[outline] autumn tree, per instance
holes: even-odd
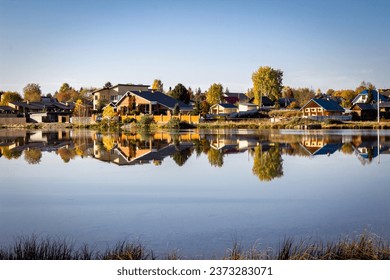
[[[180,83],[175,86],[175,88],[170,92],[170,96],[185,103],[186,104],[188,104],[190,100],[190,96],[188,91],[186,87]]]
[[[292,89],[292,90],[297,103],[298,103],[300,107],[304,106],[310,99],[314,98],[315,94],[314,91],[308,88],[300,88],[294,89],[296,88]]]
[[[334,95],[335,91],[334,89],[328,89],[326,93],[327,95],[332,96]]]
[[[210,107],[211,107],[209,103],[208,104],[207,100],[203,100],[201,103],[200,107],[201,111],[201,115],[203,115],[203,116],[209,113]]]
[[[209,88],[206,93],[206,99],[207,103],[211,106],[215,104],[217,104],[221,102],[223,97],[223,86],[220,84],[213,83]]]
[[[156,78],[153,82],[151,89],[154,90],[161,92],[163,92],[163,82],[162,84],[161,80],[157,79]]]
[[[63,83],[58,92],[56,92],[54,97],[57,98],[58,101],[63,102],[72,101],[72,102],[76,101],[81,98],[80,92],[71,87],[70,86],[68,83]]]
[[[253,88],[248,88],[250,89],[247,89],[247,90],[246,94],[250,100],[251,99],[254,97],[254,93]]]
[[[78,117],[87,117],[89,115],[88,108],[88,107],[84,105],[82,100],[80,99],[78,99],[75,103],[75,107],[73,112],[73,116]]]
[[[317,98],[322,97],[322,93],[321,89],[318,88],[316,91],[315,96]]]
[[[28,83],[23,89],[24,96],[24,100],[32,102],[36,102],[41,100],[41,95],[42,93],[39,84],[32,83]]]
[[[106,106],[102,113],[103,117],[109,120],[112,120],[116,115],[116,114],[113,107],[111,106]]]
[[[352,100],[354,99],[356,95],[355,91],[350,89],[345,89],[347,90],[338,90],[333,93],[333,96],[336,97],[341,98],[342,101],[341,104],[344,107],[350,107],[352,104]]]
[[[261,66],[257,71],[252,74],[252,78],[254,95],[254,103],[261,106],[261,102],[262,96],[266,96],[270,98],[270,99],[274,101],[278,100],[281,96],[283,75],[282,71],[278,69],[274,69],[268,66]]]
[[[376,89],[376,88],[372,83],[368,82],[362,81],[359,86],[355,89],[355,93],[358,94],[365,90],[371,91]]]
[[[282,97],[285,98],[294,98],[294,94],[292,89],[288,86],[284,86],[282,90]]]
[[[3,92],[1,96],[1,101],[0,105],[7,106],[11,102],[22,101],[22,99],[21,95],[17,92],[5,91],[7,92]]]
[[[93,87],[81,87],[78,92],[79,92],[79,98],[84,99],[82,100],[87,100],[92,101],[92,97],[93,98],[91,93],[97,89]]]

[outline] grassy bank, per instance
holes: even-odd
[[[176,123],[172,122],[164,125],[152,123],[146,124],[134,124],[130,126],[134,129],[154,129],[158,128],[179,129],[197,128],[212,129],[220,128],[229,129],[390,129],[390,121],[372,122],[367,121],[363,122],[359,121],[351,121],[345,122],[328,120],[330,121],[319,122],[311,120],[298,118],[291,119],[273,123],[268,119],[253,119],[234,121],[227,121],[223,120],[204,122],[197,124],[190,124],[183,122]],[[0,128],[6,129],[10,128],[27,129],[41,129],[46,130],[83,128],[104,131],[118,131],[129,125],[115,122],[108,123],[106,122],[89,125],[78,125],[59,123],[44,123],[20,125],[6,125],[0,126]]]
[[[293,118],[295,119],[286,120],[274,123],[267,119],[255,120],[229,121],[221,121],[209,122],[201,123],[196,126],[199,128],[205,128],[209,129],[214,128],[241,129],[390,129],[390,121],[372,122],[368,122],[350,121],[346,122],[332,121],[327,121],[321,122],[310,120],[298,118]]]
[[[335,242],[311,241],[304,241],[296,242],[291,239],[287,239],[283,242],[278,250],[268,249],[263,250],[254,245],[248,249],[243,248],[239,243],[235,243],[222,254],[222,259],[229,260],[390,260],[390,244],[382,239],[372,234],[365,233],[353,239],[345,238],[341,239]],[[102,252],[96,251],[87,245],[77,248],[70,242],[64,239],[48,238],[39,238],[35,236],[29,237],[19,237],[15,239],[14,243],[5,248],[0,248],[0,260],[146,260],[163,259],[170,260],[189,259],[182,256],[176,251],[160,256],[156,255],[139,241],[133,242],[126,241],[118,243],[117,245]]]

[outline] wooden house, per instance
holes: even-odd
[[[128,83],[130,84],[119,84],[109,87],[104,87],[100,89],[96,90],[91,93],[93,97],[93,110],[97,110],[102,109],[99,107],[103,107],[108,104],[112,102],[116,104],[122,97],[126,92],[131,91],[137,91],[139,90],[144,91],[148,91],[149,85],[145,85],[139,84],[138,85],[132,84]]]
[[[229,103],[218,103],[220,104],[215,104],[210,107],[210,114],[217,115],[226,115],[234,113],[236,113],[238,108],[234,105]]]
[[[117,111],[121,116],[129,114],[134,110],[142,113],[151,114],[166,114],[173,111],[177,104],[181,113],[187,113],[193,110],[192,106],[188,105],[181,101],[173,98],[161,92],[155,91],[143,91],[130,91],[126,92],[116,104]]]
[[[356,103],[351,107],[350,111],[351,109],[353,116],[354,119],[359,120],[375,120],[377,117],[377,106],[372,104],[366,103]]]
[[[341,116],[344,111],[345,111],[338,103],[333,100],[329,99],[317,99],[313,98],[304,105],[300,110],[302,113],[304,118],[305,117],[322,117],[337,116]]]

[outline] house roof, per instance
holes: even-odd
[[[257,107],[258,105],[251,103],[239,103],[239,105],[248,106],[250,106]]]
[[[279,98],[278,101],[279,105],[282,106],[287,106],[291,104],[291,103],[296,101],[296,99],[294,98]]]
[[[327,111],[338,111],[342,112],[346,111],[335,101],[330,99],[331,100],[325,99],[319,99],[313,98],[304,105],[301,109],[301,110],[304,108],[312,101],[314,102]]]
[[[355,103],[351,108],[351,110],[356,107],[358,107],[362,110],[377,110],[376,106],[372,105],[374,104],[364,103]]]
[[[361,92],[352,100],[353,105],[355,103],[357,103],[358,99],[362,96],[368,96],[369,92],[369,90],[365,90]],[[372,98],[373,96],[373,101],[377,102],[378,96],[378,91],[376,90],[371,90]],[[379,94],[379,98],[381,102],[385,102],[389,100],[388,99],[385,95]]]
[[[234,93],[228,92],[230,93],[225,93],[223,94],[224,98],[224,100],[228,103],[234,104],[238,102],[245,102],[249,100],[248,96],[246,94],[242,93]]]
[[[390,106],[390,102],[382,102],[378,105],[382,108],[389,108]]]
[[[118,101],[117,106],[121,103],[124,98],[130,94],[135,95],[144,99],[150,102],[156,102],[166,107],[171,110],[173,110],[176,104],[178,104],[180,108],[180,110],[185,111],[189,111],[193,109],[191,105],[188,105],[183,102],[179,100],[177,100],[161,92],[157,91],[129,91],[124,95],[123,95],[121,99]]]
[[[31,103],[19,101],[11,102],[11,104],[13,104],[19,107],[26,108],[32,110],[40,110],[44,109],[45,106],[39,102],[29,102]]]
[[[313,147],[305,146],[304,144],[300,143],[300,145],[308,155],[312,156],[325,155],[330,155],[341,149],[342,145],[342,143],[327,143],[322,146],[317,147]]]
[[[216,104],[212,106],[220,106],[227,109],[229,108],[234,109],[232,108],[237,109],[237,106],[234,105],[229,103],[218,103],[220,104]]]
[[[74,103],[72,102],[68,103],[68,105],[57,101],[55,98],[49,99],[51,100],[46,99],[42,102],[25,102],[19,101],[11,102],[11,104],[13,104],[19,107],[26,108],[32,110],[42,110],[46,108],[51,108],[56,107],[63,110],[70,110],[74,108]]]
[[[266,96],[262,96],[261,99],[262,100],[261,103],[262,106],[273,106],[274,104],[274,103],[270,98]]]
[[[92,95],[103,90],[111,89],[121,86],[131,86],[146,87],[150,87],[150,85],[136,84],[129,83],[127,84],[119,84],[109,87],[104,87],[100,89],[94,90],[96,91],[91,92]]]
[[[6,106],[0,106],[0,111],[1,111],[8,112],[6,111],[10,112],[14,110],[12,107]]]

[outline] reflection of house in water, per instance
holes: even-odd
[[[355,154],[363,165],[369,163],[380,154],[390,154],[390,141],[389,137],[379,137],[379,135],[361,135],[354,138],[351,143]]]
[[[138,134],[136,135],[119,135],[113,139],[113,146],[108,149],[101,143],[105,140],[103,138],[108,136],[97,135],[94,147],[94,156],[95,158],[103,161],[110,162],[120,165],[129,165],[144,164],[152,162],[157,163],[161,163],[165,158],[192,148],[194,143],[186,141],[180,141],[179,139],[173,140],[172,136],[168,134],[160,134],[143,138]]]
[[[210,139],[210,144],[211,148],[222,151],[225,154],[229,154],[245,152],[246,151],[257,146],[258,144],[258,140],[254,138],[246,137],[238,135],[217,135],[217,136]]]
[[[233,153],[239,153],[239,146],[238,139],[234,138],[225,138],[216,137],[216,138],[211,140],[210,143],[210,147],[216,150],[218,150],[222,151],[226,154]]]
[[[18,151],[22,152],[23,150],[35,148],[44,151],[55,151],[65,146],[71,146],[72,142],[69,131],[63,131],[59,130],[61,131],[49,132],[40,131],[34,132],[24,132],[23,134],[9,135],[8,137],[0,136],[0,143],[12,142],[12,145],[8,145],[11,150]]]
[[[341,149],[342,145],[342,136],[338,136],[326,137],[323,135],[305,135],[302,139],[300,144],[304,149],[310,156],[326,155],[330,155]]]

